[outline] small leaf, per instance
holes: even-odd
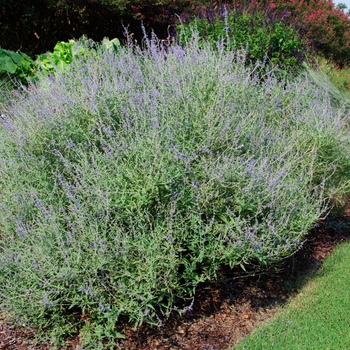
[[[239,265],[243,270],[243,271],[247,272],[246,271],[245,267],[243,263],[240,263]]]
[[[9,56],[3,55],[4,56],[0,56],[0,71],[4,71],[13,74],[16,72],[17,67],[13,61]]]
[[[114,336],[119,339],[126,339],[125,335],[121,334],[123,333],[116,332],[112,334],[114,335]]]

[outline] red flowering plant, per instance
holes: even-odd
[[[290,19],[294,22],[298,22],[305,25],[309,46],[311,46],[326,58],[332,60],[339,66],[350,65],[350,19],[345,13],[335,6],[331,0],[274,0],[266,2],[276,13],[280,13],[288,11],[290,14]]]

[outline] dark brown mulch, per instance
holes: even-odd
[[[119,343],[122,349],[135,350],[164,350],[168,349],[215,350],[222,350],[234,346],[237,342],[248,334],[260,323],[272,317],[276,312],[278,306],[284,303],[291,297],[297,293],[309,276],[313,274],[320,266],[324,258],[330,254],[335,245],[350,238],[350,211],[347,211],[343,217],[330,217],[318,223],[308,236],[308,240],[297,253],[282,264],[262,273],[251,273],[252,276],[242,276],[249,273],[237,269],[233,270],[224,269],[220,272],[218,282],[202,284],[198,289],[193,301],[192,309],[181,316],[175,312],[158,327],[142,326],[135,330],[121,326],[121,330],[127,337]],[[8,349],[29,350],[33,349],[44,350],[51,349],[48,344],[35,345],[33,341],[34,335],[30,332],[6,322],[0,315],[0,349]],[[77,339],[68,341],[65,349],[80,349]],[[192,303],[189,299],[188,306]]]

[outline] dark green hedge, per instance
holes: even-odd
[[[58,41],[66,41],[70,39],[76,39],[84,35],[96,41],[102,40],[106,36],[110,38],[118,37],[121,41],[125,40],[123,25],[128,27],[135,39],[142,40],[141,19],[149,33],[153,28],[159,37],[164,38],[168,36],[169,25],[173,22],[177,13],[194,10],[197,5],[204,5],[213,2],[206,0],[191,1],[185,0],[154,0],[134,1],[122,0],[0,0],[0,47],[14,51],[20,50],[32,56],[51,50]]]

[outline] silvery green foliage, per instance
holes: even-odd
[[[327,208],[327,199],[345,186],[349,169],[349,153],[348,131],[341,111],[331,108],[329,97],[305,77],[279,83],[272,72],[261,79],[258,64],[252,69],[245,65],[244,52],[213,51],[208,48],[199,49],[195,37],[187,47],[175,46],[163,49],[153,41],[143,50],[133,47],[120,49],[118,54],[109,51],[75,60],[68,71],[52,77],[42,77],[38,84],[20,92],[16,100],[1,116],[0,141],[0,260],[0,307],[42,330],[46,337],[57,342],[65,336],[78,332],[95,349],[103,338],[114,339],[118,319],[124,315],[133,323],[150,322],[158,323],[162,314],[177,308],[175,300],[191,295],[199,282],[214,278],[220,266],[256,264],[264,266],[280,261],[299,249],[308,231]]]

